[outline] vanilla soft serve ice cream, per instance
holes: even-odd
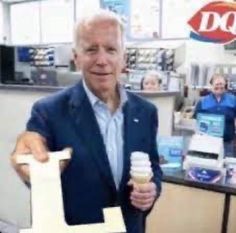
[[[131,153],[131,166],[130,173],[132,180],[136,182],[137,183],[145,183],[149,182],[153,175],[152,169],[151,167],[151,163],[149,159],[149,155],[146,153],[137,151]]]

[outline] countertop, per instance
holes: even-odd
[[[54,92],[60,90],[61,90],[66,87],[54,86],[41,86],[31,85],[15,84],[0,84],[0,90],[11,90],[28,91],[33,91]]]
[[[69,86],[40,86],[32,85],[14,84],[0,84],[0,90],[15,90],[30,91],[34,91],[53,92],[64,89],[65,88]],[[132,90],[126,90],[131,92],[146,97],[165,96],[175,96],[180,93],[176,91],[164,91],[152,92]]]
[[[164,96],[175,96],[181,93],[178,91],[151,91],[135,90],[129,90],[130,92],[140,95],[144,97],[149,97]]]
[[[210,191],[218,192],[228,194],[236,195],[236,183],[235,185],[227,184],[223,181],[213,184],[206,183],[193,181],[186,178],[185,176],[185,172],[183,170],[179,170],[175,169],[177,170],[164,170],[163,181],[166,182],[171,183],[192,187],[203,189]]]

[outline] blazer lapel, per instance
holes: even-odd
[[[110,166],[106,152],[105,147],[101,133],[94,113],[91,105],[88,99],[81,82],[80,82],[77,89],[73,95],[71,101],[71,113],[72,117],[75,122],[75,126],[77,129],[78,134],[82,141],[84,146],[86,147],[89,153],[89,156],[91,156],[96,164],[102,176],[114,192],[116,192],[116,188],[115,185]]]

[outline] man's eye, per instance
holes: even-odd
[[[112,47],[108,47],[107,50],[109,52],[116,52],[116,48]]]
[[[96,52],[98,50],[95,48],[88,48],[84,51],[89,52]]]

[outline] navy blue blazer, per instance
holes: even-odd
[[[128,100],[123,108],[124,116],[124,166],[122,179],[120,185],[119,190],[116,189],[101,133],[91,105],[83,88],[82,81],[76,85],[65,89],[38,101],[33,105],[31,116],[27,124],[27,130],[32,131],[36,131],[46,138],[48,145],[50,151],[57,151],[69,147],[73,148],[73,152],[71,160],[62,175],[62,186],[65,216],[67,223],[71,225],[78,224],[93,223],[103,221],[102,207],[121,206],[128,233],[144,233],[144,221],[148,211],[144,212],[138,210],[131,205],[130,200],[130,187],[126,186],[130,178],[130,154],[134,151],[143,151],[149,153],[154,173],[153,181],[156,183],[159,193],[161,189],[161,173],[157,151],[156,140],[157,118],[157,110],[152,104],[134,94],[128,93]]]

